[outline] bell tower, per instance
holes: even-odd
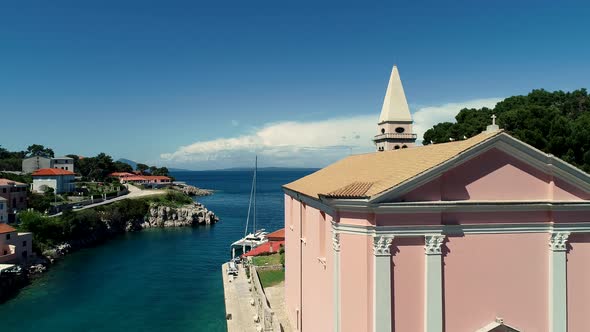
[[[395,65],[392,70],[378,123],[378,132],[373,140],[378,151],[383,151],[407,148],[415,146],[417,135],[413,133],[413,121],[405,95],[397,67]]]

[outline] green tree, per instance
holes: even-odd
[[[27,156],[40,156],[48,158],[52,158],[56,155],[54,155],[54,151],[50,148],[46,148],[42,145],[36,144],[34,144],[27,147]]]
[[[20,171],[22,166],[22,159],[26,156],[26,152],[22,151],[18,152],[12,152],[7,149],[0,146],[0,170],[11,171]]]
[[[149,167],[149,166],[145,164],[139,163],[136,166],[136,170],[142,173],[143,173],[150,168]]]
[[[128,164],[123,162],[117,161],[114,162],[114,167],[116,172],[132,172],[133,170],[133,168]]]
[[[65,156],[73,159],[74,166],[74,170],[78,173],[80,174],[79,167],[80,169],[80,156],[73,154],[69,154]]]
[[[103,153],[101,153],[94,157],[90,157],[79,159],[78,163],[78,167],[77,171],[85,178],[97,181],[103,181],[108,178],[108,175],[116,170],[115,164],[112,159],[112,157]]]
[[[455,123],[446,122],[437,124],[425,132],[423,144],[440,143],[468,138],[482,132],[491,122],[490,118],[492,114],[496,114],[498,125],[513,136],[545,152],[550,153],[590,173],[590,97],[585,88],[571,92],[538,90],[534,90],[525,96],[515,96],[507,98],[499,103],[492,109],[485,108],[479,109],[461,109],[457,115]]]
[[[158,168],[156,167],[154,171],[153,170],[152,175],[165,176],[169,176],[169,170],[165,167]]]

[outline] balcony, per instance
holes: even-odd
[[[387,139],[391,139],[410,140],[416,140],[417,138],[417,134],[405,133],[388,133],[384,134],[380,134],[375,136],[373,140],[375,141]]]

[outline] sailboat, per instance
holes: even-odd
[[[239,240],[231,244],[232,255],[232,259],[236,258],[265,243],[268,241],[267,236],[268,232],[263,229],[257,230],[256,225],[256,195],[257,173],[257,155],[255,161],[255,165],[253,178],[248,209],[248,212],[246,220],[246,225],[244,233],[244,237]],[[252,232],[248,233],[251,211],[253,216],[252,225]]]

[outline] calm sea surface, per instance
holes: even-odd
[[[220,265],[230,257],[229,244],[243,236],[252,178],[252,172],[207,171],[203,172],[178,172],[173,174],[177,180],[216,191],[215,195],[197,199],[220,217],[220,223],[207,227],[149,230],[120,236],[98,247],[81,250],[68,256],[47,273],[20,292],[18,296],[0,306],[0,331],[126,331],[226,331],[224,304]],[[272,231],[283,227],[283,199],[281,185],[311,173],[304,171],[261,171],[258,177],[258,227]]]

